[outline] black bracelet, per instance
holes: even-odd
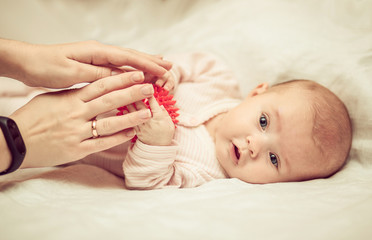
[[[24,159],[26,152],[26,148],[20,132],[16,124],[12,119],[5,117],[0,116],[0,126],[12,156],[12,161],[10,167],[6,170],[2,172],[0,172],[0,176],[1,175],[7,174],[13,172],[18,169],[21,165]]]

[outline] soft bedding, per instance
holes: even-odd
[[[294,78],[314,79],[338,94],[348,107],[353,123],[353,143],[347,165],[338,173],[329,178],[295,183],[248,184],[235,179],[216,180],[196,188],[141,191],[125,190],[122,179],[98,167],[86,165],[21,170],[7,176],[0,177],[0,239],[370,239],[372,235],[372,97],[372,2],[367,0],[316,0],[312,1],[272,0],[263,1],[253,0],[220,1],[204,0],[183,1],[155,0],[151,1],[119,0],[98,1],[46,0],[1,0],[0,5],[0,37],[27,41],[35,43],[59,43],[94,39],[102,42],[136,49],[152,53],[167,54],[201,50],[210,52],[222,58],[235,72],[243,94],[261,82],[275,83]],[[19,83],[5,78],[0,78],[0,115],[8,115],[23,104],[36,93]]]

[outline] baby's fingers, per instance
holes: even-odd
[[[166,88],[171,86],[173,85],[174,87],[174,80],[172,74],[169,72],[168,72],[165,74],[155,82],[156,85],[160,87],[164,87],[165,89],[169,91],[170,90],[172,89],[168,89]],[[168,86],[167,85],[168,81],[169,82]]]
[[[164,86],[164,89],[168,91],[171,91],[175,86],[175,85],[174,81],[167,81]]]
[[[135,103],[133,103],[125,106],[127,107],[129,113],[131,113],[137,111],[137,109]]]
[[[148,98],[149,104],[150,107],[152,112],[154,113],[152,114],[158,114],[156,113],[162,112],[162,110],[159,104],[153,95],[152,97]]]
[[[164,87],[163,86],[165,82],[165,80],[160,78],[157,80],[156,79],[155,85],[160,87]]]
[[[145,105],[143,101],[139,101],[135,103],[137,109],[140,110],[144,109],[148,109],[146,105]]]
[[[127,113],[131,113],[138,112],[142,118],[146,118],[146,116],[150,116],[152,115],[151,112],[142,101],[139,101],[137,102],[126,106],[128,110]],[[124,113],[125,109],[123,112]]]

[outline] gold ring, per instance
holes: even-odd
[[[99,136],[99,135],[96,128],[97,122],[97,121],[98,120],[94,119],[93,118],[91,126],[93,138],[98,138]]]

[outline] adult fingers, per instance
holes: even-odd
[[[153,55],[145,53],[132,49],[120,48],[119,46],[119,49],[131,52],[134,54],[147,58],[152,61],[153,61],[167,70],[169,70],[171,69],[173,64],[172,63],[168,61],[163,59],[163,56],[159,55]]]
[[[83,63],[102,66],[102,65],[125,66],[131,66],[142,71],[149,72],[157,76],[162,76],[170,69],[172,65],[171,63],[160,58],[136,51],[135,50],[106,45],[94,41],[82,42],[69,45],[70,49],[67,55],[70,59]]]
[[[111,135],[124,130],[132,128],[147,121],[151,118],[151,112],[147,109],[143,109],[143,110],[131,112],[124,115],[108,117],[96,120],[95,129],[99,136],[104,136]],[[85,129],[86,129],[84,139],[92,138],[93,136],[92,120],[86,124]]]
[[[145,78],[145,82],[148,83],[154,83],[158,78],[158,77],[148,73],[144,73]]]
[[[89,154],[102,151],[111,148],[128,141],[133,138],[135,133],[134,133],[133,129],[130,129],[107,136],[96,138],[95,139],[91,138],[88,139],[82,142],[81,143],[79,147],[80,147],[82,152]]]
[[[115,66],[123,66],[128,65],[145,72],[148,72],[156,76],[160,77],[164,75],[167,71],[167,69],[159,65],[159,64],[155,62],[161,60],[157,58],[154,58],[158,60],[156,60],[150,59],[137,54],[134,54],[128,51],[122,50],[118,50],[118,51],[109,56],[109,62]]]
[[[80,99],[86,102],[104,95],[110,92],[120,89],[126,88],[133,85],[133,84],[142,82],[144,80],[144,76],[142,72],[135,71],[137,72],[132,72],[119,74],[114,76],[104,78],[90,84],[79,90],[78,95]]]
[[[113,70],[111,67],[107,66],[97,66],[89,64],[79,62],[72,60],[68,60],[71,61],[71,66],[69,67],[69,71],[71,71],[71,78],[73,79],[77,79],[79,83],[80,82],[93,82],[99,79],[113,75]]]
[[[140,85],[135,85],[128,88],[114,91],[92,100],[86,103],[88,115],[88,119],[92,118],[98,115],[118,108],[119,107],[124,106],[151,96],[155,92],[151,84],[142,84]]]

